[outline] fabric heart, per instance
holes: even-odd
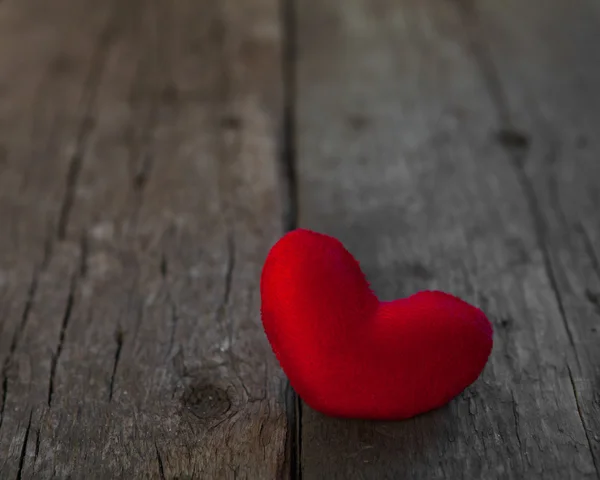
[[[489,358],[493,343],[492,325],[482,311],[451,295],[436,291],[426,291],[390,302],[381,302],[372,291],[358,263],[337,239],[304,229],[298,229],[287,234],[274,245],[265,262],[261,278],[261,314],[266,335],[281,366],[297,394],[312,408],[330,416],[370,419],[404,419],[443,406],[477,379]]]

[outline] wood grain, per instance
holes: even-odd
[[[578,479],[599,477],[599,391],[598,304],[600,217],[599,163],[595,135],[600,123],[599,55],[594,47],[600,39],[599,11],[592,2],[508,2],[351,0],[343,3],[308,1],[298,5],[298,157],[299,225],[337,236],[359,259],[376,292],[385,300],[429,288],[447,290],[483,308],[493,321],[496,334],[493,354],[481,378],[446,407],[401,423],[335,420],[302,406],[301,461],[302,478],[428,478],[535,478]]]
[[[280,19],[277,2],[135,0],[124,2],[8,0],[0,3],[0,174],[0,314],[0,478],[284,478],[287,474],[286,384],[260,328],[258,278],[267,249],[283,232],[284,212],[278,163],[282,100]]]
[[[501,129],[526,140],[526,144],[517,149],[509,142],[502,142],[521,184],[531,216],[539,250],[543,252],[546,273],[575,357],[568,365],[579,414],[586,433],[586,441],[593,454],[596,473],[600,475],[600,350],[598,294],[600,290],[600,163],[598,159],[598,144],[593,139],[600,126],[600,94],[596,91],[600,80],[600,52],[592,46],[600,36],[600,9],[592,2],[578,2],[577,9],[565,2],[555,1],[524,6],[513,2],[507,3],[508,10],[520,14],[507,16],[505,11],[493,2],[483,2],[479,5],[463,5],[461,14],[471,40],[473,58],[480,66],[481,74],[490,92],[495,79],[503,88],[493,98]],[[524,54],[510,55],[520,49],[524,45]]]
[[[583,479],[600,477],[600,166],[596,136],[600,123],[600,10],[592,1],[538,0],[368,1],[364,0],[285,2],[131,0],[127,2],[5,0],[0,3],[0,345],[0,478],[521,478]],[[343,421],[324,417],[293,399],[260,327],[258,277],[267,250],[285,229],[295,227],[298,212],[300,225],[335,235],[358,257],[378,294],[386,300],[430,287],[450,291],[483,308],[495,324],[495,349],[483,376],[448,406],[402,423]],[[284,46],[281,15],[291,41]]]

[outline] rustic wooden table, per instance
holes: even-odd
[[[580,479],[600,477],[600,6],[594,0],[296,0],[111,0],[2,0],[0,14],[0,478],[157,479]],[[347,421],[324,417],[303,404],[289,388],[260,327],[259,274],[268,249],[286,231],[299,225],[335,235],[359,258],[376,292],[386,300],[427,288],[447,290],[485,309],[496,327],[494,352],[481,378],[446,407],[404,422]]]

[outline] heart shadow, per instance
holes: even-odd
[[[301,409],[302,429],[301,453],[303,477],[314,479],[343,478],[388,479],[483,478],[487,468],[486,459],[492,450],[497,461],[515,454],[513,442],[509,440],[514,437],[512,417],[513,403],[510,390],[502,383],[494,381],[489,371],[478,381],[442,407],[402,421],[381,421],[346,419],[328,417],[303,404]],[[500,446],[497,442],[498,438],[508,440]]]
[[[338,478],[428,478],[440,460],[439,454],[444,442],[453,437],[453,422],[450,405],[403,421],[381,421],[342,419],[328,417],[303,404],[302,425],[302,450],[303,476],[307,478],[327,478],[332,470]]]

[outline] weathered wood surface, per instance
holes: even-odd
[[[600,266],[600,148],[597,138],[600,127],[600,8],[592,1],[539,0],[519,1],[349,0],[345,2],[310,0],[298,4],[297,168],[300,225],[338,236],[361,261],[375,290],[386,300],[430,287],[450,291],[482,307],[492,318],[496,330],[494,351],[482,377],[445,408],[402,423],[343,421],[326,418],[304,406],[301,417],[301,464],[304,479],[556,478],[597,478],[600,474]]]
[[[591,1],[348,0],[252,1],[133,0],[125,2],[4,0],[0,5],[0,479],[8,478],[367,478],[525,478],[598,478],[600,467],[600,169],[597,134],[600,129],[600,9]],[[328,419],[293,400],[260,327],[258,277],[267,250],[285,229],[298,225],[337,235],[361,261],[377,293],[388,299],[426,288],[446,289],[484,308],[496,325],[495,349],[482,378],[446,407],[402,423]],[[285,48],[284,31],[296,40]]]
[[[260,328],[258,277],[268,248],[282,234],[284,209],[277,175],[282,103],[281,34],[277,1],[175,1],[7,0],[0,3],[0,435],[0,478],[275,478],[285,474],[287,423],[285,411],[286,384]]]

